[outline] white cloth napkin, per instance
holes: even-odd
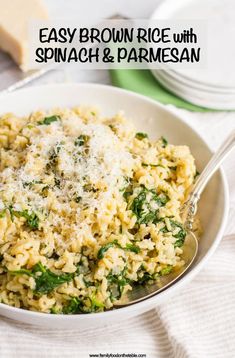
[[[235,287],[234,283],[235,277],[235,157],[234,154],[226,161],[225,166],[230,188],[230,201],[231,209],[225,236],[214,255],[201,273],[187,286],[167,302],[154,310],[137,317],[130,319],[126,322],[124,317],[120,324],[113,326],[106,326],[96,329],[91,328],[84,331],[68,330],[63,332],[14,322],[4,318],[0,318],[0,358],[69,357],[89,358],[89,354],[122,353],[145,354],[147,358],[231,358],[235,357]],[[175,109],[201,134],[215,150],[230,131],[235,128],[234,113],[192,113],[181,110]]]

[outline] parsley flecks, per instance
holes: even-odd
[[[138,246],[131,244],[128,243],[125,247],[123,247],[119,244],[117,240],[115,240],[101,247],[98,252],[97,257],[99,260],[103,258],[106,251],[107,251],[112,247],[117,247],[124,250],[133,252],[138,254],[140,252],[140,248]]]
[[[162,136],[161,139],[162,143],[162,147],[165,148],[168,144],[168,143],[167,139]]]
[[[168,201],[169,201],[169,197],[164,193],[157,194],[155,190],[154,189],[150,190],[145,187],[142,187],[140,191],[136,197],[133,200],[130,206],[130,208],[137,218],[137,222],[140,224],[147,224],[150,222],[156,222],[158,217],[158,211],[160,207],[165,206]]]
[[[15,271],[10,271],[10,273],[16,275],[25,274],[34,278],[36,284],[35,288],[35,292],[40,295],[49,293],[59,286],[64,283],[69,282],[74,278],[74,274],[67,273],[59,275],[56,274],[51,271],[46,267],[39,262],[30,270],[23,269]]]
[[[54,115],[52,116],[46,117],[41,121],[38,122],[39,125],[50,125],[52,123],[57,121],[61,119],[60,116],[56,115]]]
[[[76,139],[74,143],[76,147],[77,146],[81,146],[85,145],[88,141],[90,137],[87,135],[83,135],[83,134],[81,135]]]
[[[137,140],[141,140],[147,138],[148,138],[148,134],[143,132],[138,132],[135,134],[135,138],[139,139]]]

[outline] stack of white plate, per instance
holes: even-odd
[[[207,65],[204,69],[187,68],[187,69],[170,68],[160,70],[150,69],[158,81],[166,88],[180,97],[194,104],[208,108],[224,110],[235,110],[235,23],[234,19],[235,15],[235,0],[229,0],[165,0],[156,10],[151,19],[180,21],[181,19],[189,21],[202,19],[209,23],[207,37],[208,54]]]

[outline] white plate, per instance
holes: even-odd
[[[186,77],[180,74],[173,70],[169,70],[165,71],[163,70],[161,71],[168,75],[167,76],[173,80],[178,82],[190,88],[190,87],[196,90],[208,93],[213,93],[221,95],[221,96],[226,95],[235,95],[235,88],[233,89],[229,88],[225,88],[213,86],[206,85],[202,83],[194,81],[190,79],[190,80]]]
[[[180,97],[196,105],[201,106],[208,108],[220,110],[235,110],[235,94],[220,94],[213,92],[207,92],[195,89],[191,86],[187,86],[176,80],[168,76],[168,73],[164,71],[154,70],[152,72],[156,79],[165,87],[170,91],[174,93]]]
[[[110,116],[123,109],[127,117],[132,118],[138,130],[148,132],[151,138],[157,138],[163,134],[172,143],[189,145],[196,160],[200,172],[211,156],[211,151],[201,137],[176,114],[162,105],[143,96],[127,91],[108,86],[92,84],[71,84],[59,85],[52,85],[23,89],[10,94],[0,96],[0,113],[13,112],[17,115],[25,115],[37,109],[45,109],[53,107],[69,107],[81,104],[93,105],[99,107],[104,115]],[[189,271],[180,280],[164,291],[147,300],[128,307],[101,313],[78,315],[52,315],[28,311],[0,304],[0,314],[19,321],[58,329],[75,328],[79,330],[95,326],[114,323],[142,313],[164,302],[187,283],[205,266],[221,240],[228,214],[228,188],[223,172],[219,170],[210,182],[200,201],[199,208],[204,229],[204,233],[200,241],[198,256]]]
[[[168,19],[181,20],[179,19],[190,20],[205,20],[207,24],[207,38],[208,60],[208,68],[204,69],[190,69],[174,70],[177,74],[197,83],[203,84],[207,86],[214,86],[234,90],[235,88],[235,73],[234,69],[235,47],[234,36],[235,38],[235,24],[234,20],[235,8],[235,4],[234,0],[176,0],[164,0],[156,9],[151,18],[152,19],[160,19],[164,20]]]

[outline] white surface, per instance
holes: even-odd
[[[59,331],[23,325],[1,317],[0,326],[0,357],[9,358],[59,358],[69,357],[89,358],[89,353],[142,353],[146,354],[147,358],[234,358],[235,346],[235,307],[234,300],[235,292],[233,283],[235,278],[235,183],[235,158],[234,153],[225,163],[226,172],[230,187],[230,214],[225,235],[215,254],[210,260],[207,266],[186,288],[179,292],[168,302],[153,310],[138,317],[126,319],[124,315],[117,325],[105,325],[97,329],[89,328],[82,333],[78,330]],[[81,10],[86,16],[90,16],[89,8],[94,13],[105,13],[110,14],[114,9],[136,17],[149,17],[158,2],[154,0],[150,1],[123,0],[118,2],[113,0],[102,1],[54,0],[48,0],[52,8],[62,9],[68,13],[69,9],[74,13]],[[194,113],[168,106],[179,113],[208,141],[212,148],[216,149],[229,132],[235,128],[235,112]],[[88,71],[84,72],[74,69],[65,73],[57,71],[36,82],[44,83],[70,81],[79,81],[109,83],[109,77],[106,71]]]
[[[162,135],[168,139],[170,143],[189,145],[196,161],[198,169],[201,172],[209,160],[211,153],[207,146],[197,134],[174,113],[156,102],[147,98],[124,90],[102,85],[88,84],[59,84],[30,88],[17,91],[0,97],[0,115],[11,111],[17,115],[28,115],[33,111],[58,107],[66,108],[78,105],[91,105],[98,108],[103,116],[113,116],[121,110],[124,111],[126,117],[131,119],[136,127],[137,131],[146,131],[153,140]],[[190,268],[183,277],[164,291],[149,299],[131,306],[98,314],[80,315],[51,315],[36,313],[14,308],[0,303],[0,314],[26,323],[39,324],[45,327],[75,328],[82,329],[87,328],[91,325],[96,326],[105,323],[113,324],[118,322],[123,315],[128,318],[148,310],[165,301],[187,282],[193,278],[205,264],[220,242],[227,219],[228,209],[228,200],[227,185],[219,171],[209,183],[200,200],[198,211],[203,225],[206,229],[201,238],[198,255]],[[210,222],[212,215],[214,220]],[[214,195],[215,191],[219,194]]]

